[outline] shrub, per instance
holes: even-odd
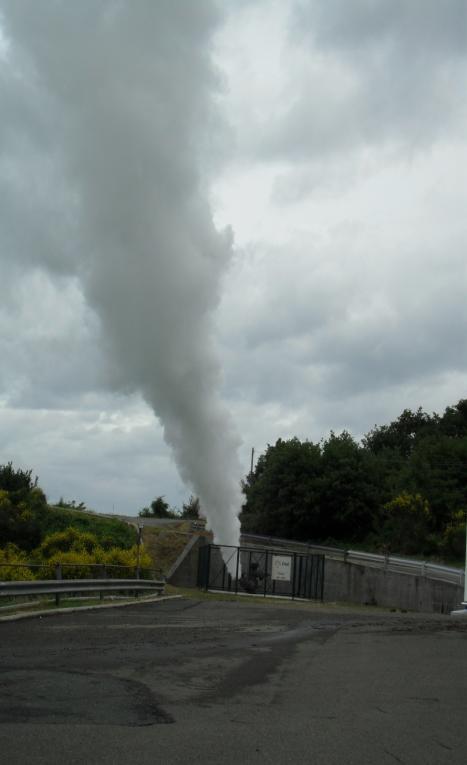
[[[131,549],[125,550],[115,547],[108,551],[103,552],[102,561],[106,566],[107,575],[113,577],[123,577],[132,576],[136,570],[138,563],[138,548],[135,544]],[[152,568],[152,560],[142,544],[140,547],[140,569]],[[126,572],[119,567],[131,567],[132,570]]]
[[[7,564],[0,566],[0,579],[4,581],[19,581],[34,580],[34,575],[30,569],[25,567],[28,562],[26,554],[13,544],[8,544],[4,549],[0,549],[0,564]]]
[[[47,569],[42,569],[42,576],[47,576],[47,578],[55,578],[55,574],[56,564],[62,564],[62,579],[69,579],[92,578],[98,578],[98,574],[94,566],[95,562],[95,556],[91,553],[81,550],[70,550],[66,552],[57,552],[50,557],[47,562]]]
[[[37,551],[40,557],[47,559],[59,553],[65,553],[73,551],[85,554],[93,554],[94,550],[99,547],[96,536],[89,532],[82,532],[72,526],[65,530],[53,533],[47,536],[40,545]]]
[[[392,552],[407,554],[420,553],[425,554],[432,553],[433,537],[430,533],[432,522],[432,518],[428,502],[419,494],[414,495],[404,492],[383,506],[378,525],[377,533],[380,542]]]
[[[464,511],[460,510],[453,514],[450,521],[444,531],[441,542],[441,551],[446,557],[463,558],[466,550],[466,517]]]

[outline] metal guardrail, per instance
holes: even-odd
[[[160,595],[163,591],[165,583],[161,580],[127,579],[80,579],[72,580],[67,580],[8,581],[0,583],[0,596],[18,596],[52,594],[59,594],[91,592],[128,591],[132,592],[155,591]]]
[[[55,594],[56,605],[60,605],[60,596],[67,593],[72,594],[88,592],[98,592],[102,601],[105,592],[125,591],[137,593],[145,591],[156,591],[159,595],[164,591],[165,580],[161,575],[160,570],[144,568],[137,566],[125,566],[109,564],[92,564],[85,562],[78,562],[70,564],[0,563],[0,597],[35,596],[46,594]],[[35,575],[43,573],[46,578],[42,579],[34,579],[4,580],[1,573],[7,569],[28,571]]]
[[[444,566],[423,561],[417,561],[391,556],[385,556],[359,552],[348,550],[345,558],[346,562],[356,565],[363,565],[369,567],[381,568],[392,572],[428,578],[429,579],[460,585],[464,585],[464,572],[460,569]]]
[[[247,534],[241,534],[244,542],[267,544],[281,548],[293,546],[296,550],[307,550],[311,553],[319,553],[324,554],[326,558],[340,561],[355,565],[377,568],[397,573],[423,577],[438,581],[464,586],[465,573],[462,569],[435,564],[424,561],[417,561],[389,555],[382,555],[318,545],[279,538]]]

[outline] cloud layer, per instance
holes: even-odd
[[[467,385],[465,167],[467,161],[465,92],[467,83],[466,7],[462,0],[311,2],[272,0],[228,4],[167,2],[44,4],[2,1],[4,33],[0,136],[0,257],[5,294],[0,308],[1,416],[6,438],[1,460],[13,458],[36,469],[54,494],[70,492],[110,511],[117,493],[132,512],[160,492],[179,505],[192,486],[214,507],[227,492],[230,507],[239,502],[234,419],[244,442],[241,458],[246,472],[250,449],[293,434],[318,440],[331,429],[348,428],[358,436],[409,406],[438,410],[464,396]],[[136,391],[159,413],[186,486],[177,479],[159,428]],[[120,476],[125,464],[129,483]]]

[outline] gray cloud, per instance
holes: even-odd
[[[335,227],[322,242],[306,237],[282,247],[256,246],[254,260],[238,259],[236,277],[244,286],[240,308],[236,304],[239,292],[234,286],[226,296],[220,314],[232,360],[242,356],[242,367],[236,370],[233,361],[228,370],[234,397],[288,405],[291,410],[302,408],[314,400],[321,410],[329,401],[342,402],[367,394],[370,399],[377,388],[387,400],[391,391],[420,387],[444,374],[467,376],[466,303],[466,269],[463,255],[465,236],[462,222],[458,231],[439,215],[437,232],[417,230],[418,219],[402,227],[401,210],[394,215],[396,229],[391,231],[384,225],[374,226],[369,222]],[[430,220],[430,205],[417,209],[420,219]],[[232,347],[238,347],[238,355],[232,354]]]
[[[467,10],[464,0],[448,0],[443,5],[435,0],[394,0],[390,3],[380,0],[354,0],[350,3],[340,0],[330,0],[325,3],[296,0],[292,25],[296,36],[313,37],[322,45],[339,51],[341,55],[345,52],[380,47],[386,43],[389,48],[405,51],[407,56],[428,58],[440,56],[451,58],[460,57],[465,58],[465,34],[467,19]]]
[[[323,3],[298,1],[290,17],[291,45],[297,44],[300,55],[287,84],[284,107],[279,108],[260,144],[263,153],[294,161],[315,160],[336,152],[340,154],[370,146],[397,146],[410,153],[426,148],[449,132],[463,135],[466,114],[465,97],[467,82],[467,48],[466,44],[467,8],[463,0],[440,3],[435,0],[416,0],[395,2],[356,0],[350,3],[339,0]]]
[[[0,390],[5,392],[5,404],[16,407],[59,409],[83,405],[83,396],[98,390],[109,389],[108,371],[100,362],[101,352],[99,348],[99,322],[85,302],[77,279],[50,277],[49,273],[38,269],[28,271],[2,268],[4,297],[0,306]]]
[[[245,443],[239,452],[246,470],[250,448],[293,435],[318,440],[331,429],[349,428],[356,436],[396,416],[407,406],[439,410],[466,394],[465,225],[465,59],[463,3],[407,2],[229,2],[227,26],[211,2],[33,2],[0,0],[9,48],[0,76],[0,251],[3,294],[0,309],[0,382],[1,462],[11,459],[38,472],[49,495],[82,498],[98,509],[135,511],[159,493],[178,506],[186,497],[162,437],[173,447],[184,482],[205,497],[204,505],[239,507],[237,439],[220,397],[226,400]],[[230,202],[219,218],[233,225],[239,245],[213,227],[209,198],[221,207],[224,193]],[[140,392],[165,424],[162,431],[136,391]],[[211,46],[215,30],[220,28],[214,65]],[[230,150],[228,168],[218,162]]]
[[[170,503],[179,507],[188,495],[188,490],[183,488],[163,438],[162,429],[156,427],[150,412],[137,396],[93,395],[81,399],[79,407],[73,409],[1,408],[2,440],[0,451],[1,465],[9,460],[26,469],[33,468],[51,501],[56,501],[61,497],[85,502],[89,507],[101,512],[113,512],[134,515],[157,494],[165,494]]]

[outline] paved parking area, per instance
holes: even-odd
[[[0,749],[2,761],[10,765],[86,763],[307,763],[334,765],[392,765],[397,762],[409,765],[464,765],[467,761],[467,619],[305,605],[182,599],[110,610],[60,615],[0,624]]]

